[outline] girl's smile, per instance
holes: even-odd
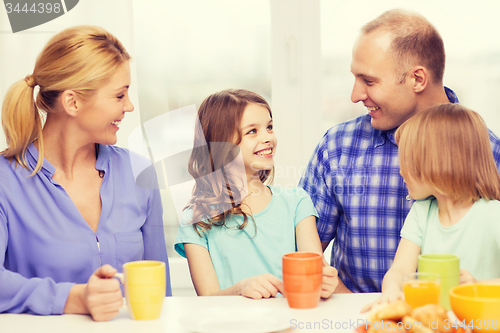
[[[242,154],[247,175],[251,176],[262,170],[271,170],[274,165],[273,159],[277,143],[277,140],[274,132],[272,119],[268,109],[257,104],[249,103],[244,110],[240,125],[241,131],[241,140],[238,145]]]
[[[254,153],[256,155],[260,157],[267,158],[272,158],[273,156],[273,148],[271,145],[271,147],[263,149]]]

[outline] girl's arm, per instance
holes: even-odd
[[[202,246],[196,244],[184,243],[184,248],[188,263],[192,280],[196,291],[199,296],[220,295],[240,295],[255,299],[268,298],[275,295],[279,292],[284,293],[283,285],[281,280],[271,274],[264,274],[245,279],[228,288],[221,290],[217,276],[208,250]]]
[[[421,252],[421,247],[406,238],[402,238],[397,249],[393,264],[384,277],[382,284],[382,296],[391,301],[402,297],[403,293],[402,287],[403,277],[406,274],[416,272],[418,263],[418,257]]]
[[[323,251],[322,247],[316,227],[316,216],[308,216],[302,220],[298,223],[295,229],[297,249],[299,251],[303,251],[317,253],[323,255]],[[326,262],[323,257],[324,262]]]
[[[416,272],[418,263],[418,256],[421,252],[421,247],[406,238],[402,238],[397,249],[393,263],[391,267],[385,275],[382,284],[382,295],[374,302],[365,306],[362,310],[363,313],[371,309],[374,305],[382,303],[389,303],[398,299],[402,299],[404,295],[402,289],[403,275]]]
[[[303,251],[317,253],[321,254],[323,256],[323,251],[316,226],[316,216],[308,216],[298,223],[295,229],[297,249],[299,251]],[[329,265],[323,257],[323,278],[321,297],[326,298],[330,297],[339,283],[337,270]]]

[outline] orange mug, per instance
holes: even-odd
[[[285,296],[290,307],[301,309],[316,308],[320,299],[322,283],[323,258],[321,254],[308,252],[295,252],[283,255],[282,259],[283,279]]]

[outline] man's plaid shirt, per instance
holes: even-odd
[[[387,131],[376,130],[371,125],[369,115],[365,115],[338,125],[328,130],[318,145],[299,184],[311,197],[319,214],[317,226],[321,242],[329,242],[334,239],[331,264],[338,269],[340,279],[352,292],[380,292],[383,277],[391,265],[400,239],[400,231],[413,202],[408,196],[408,191],[399,172],[398,149],[394,139],[395,130]],[[490,138],[496,163],[500,166],[500,140],[490,131]],[[456,95],[450,89],[445,88],[450,102],[458,102]]]

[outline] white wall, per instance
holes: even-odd
[[[36,58],[49,39],[58,32],[65,28],[77,25],[97,25],[106,29],[117,37],[124,45],[130,54],[135,54],[133,28],[132,0],[85,0],[79,2],[73,9],[62,16],[44,24],[24,31],[12,34],[7,14],[4,6],[0,6],[0,103],[2,103],[6,92],[12,83],[22,79],[33,71]],[[122,122],[118,137],[118,146],[127,147],[129,134],[135,127],[139,126],[139,110],[137,88],[137,74],[134,61],[131,62],[132,84],[130,91],[131,100],[135,106],[135,112],[128,113]],[[4,133],[0,130],[0,150],[6,148]]]
[[[321,105],[322,101],[321,84],[320,6],[319,0],[272,0],[271,5],[271,40],[273,115],[278,143],[275,165],[276,172],[275,183],[283,187],[295,187],[298,183],[311,154],[322,135],[317,129],[321,122]]]

